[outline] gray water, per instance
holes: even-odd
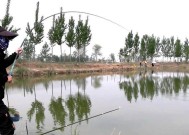
[[[128,75],[129,74],[101,75],[83,75],[52,77],[29,79],[15,79],[13,84],[10,86],[7,85],[7,93],[4,101],[10,108],[14,108],[19,113],[22,118],[17,122],[15,122],[16,128],[15,135],[26,135],[28,130],[28,135],[37,135],[63,126],[64,128],[59,129],[47,134],[50,135],[128,135],[189,135],[189,74],[185,73],[178,73],[158,72],[150,73],[144,73]],[[76,124],[70,126],[64,127],[64,126],[76,122]],[[119,110],[112,111],[112,110],[120,108]],[[76,121],[82,121],[78,123]],[[88,119],[83,121],[81,120]]]

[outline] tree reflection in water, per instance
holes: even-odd
[[[58,99],[52,98],[49,106],[49,110],[52,116],[53,116],[54,124],[55,126],[57,123],[60,124],[62,126],[66,125],[65,124],[65,119],[67,115],[67,113],[63,104],[63,99],[59,97]]]
[[[36,97],[35,87],[34,85],[34,89],[33,89],[35,97],[35,101],[33,103],[32,101],[31,108],[27,113],[27,115],[30,122],[33,116],[35,112],[36,115],[35,116],[35,119],[37,126],[36,128],[39,130],[41,130],[43,128],[45,116],[44,114],[45,108],[44,108],[42,103],[39,101],[38,101]]]
[[[125,96],[129,102],[137,101],[141,98],[147,98],[151,100],[157,97],[163,97],[163,95],[168,96],[171,98],[175,98],[176,95],[180,98],[185,95],[188,96],[189,80],[189,74],[182,74],[160,73],[148,72],[144,71],[139,74],[131,74],[115,75],[115,77],[107,75],[107,79],[103,76],[90,76],[87,78],[86,76],[82,76],[71,78],[60,78],[56,79],[52,78],[48,78],[44,81],[38,79],[39,80],[29,80],[25,79],[15,84],[16,90],[24,91],[24,98],[27,94],[32,95],[32,102],[28,100],[28,104],[29,108],[23,111],[22,115],[26,114],[30,122],[28,125],[36,125],[37,132],[46,130],[47,131],[52,129],[48,126],[54,126],[51,128],[63,127],[65,126],[81,120],[90,118],[90,114],[92,105],[89,95],[94,92],[102,92],[94,90],[100,88],[100,90],[107,85],[105,81],[110,82],[108,81],[114,80],[115,84],[111,84],[116,87],[118,86],[117,81],[119,82],[119,86],[118,91],[112,91],[114,92],[123,91]],[[57,131],[58,133],[62,132],[63,133],[68,131],[71,135],[72,134],[76,135],[79,129],[80,123],[79,125],[71,126],[71,133],[66,129],[62,128],[61,131]],[[36,98],[40,95],[44,96],[42,95],[47,94],[44,98]],[[46,120],[53,123],[45,123]],[[29,131],[33,130],[33,126]],[[90,91],[86,91],[89,89],[90,87]],[[84,121],[88,123],[90,121]],[[20,131],[17,130],[19,134]],[[94,91],[91,91],[92,88]],[[6,87],[9,88],[10,86]],[[109,82],[108,85],[109,88]]]
[[[96,89],[101,87],[102,84],[101,83],[102,79],[103,80],[102,76],[91,76],[91,84],[95,89],[96,87]]]
[[[75,120],[75,109],[76,105],[74,96],[73,96],[70,94],[67,99],[66,101],[66,105],[68,109],[69,119],[69,120],[72,124]]]
[[[76,108],[76,114],[78,117],[79,122],[80,120],[85,119],[82,117],[85,117],[86,120],[88,118],[88,114],[90,114],[91,104],[91,102],[88,96],[86,95],[82,95],[79,91],[78,94],[77,92],[75,96]]]
[[[151,75],[146,75],[146,71],[145,74],[141,74],[141,73],[134,79],[131,78],[133,77],[126,78],[126,80],[122,81],[119,82],[119,88],[122,90],[124,90],[125,96],[126,96],[128,101],[130,102],[134,99],[136,101],[140,94],[142,98],[148,98],[152,100],[154,97],[155,96],[160,94],[163,95],[173,95],[178,96],[179,92],[183,92],[186,96],[186,92],[189,85],[189,78],[185,73],[184,76],[178,75],[171,76],[167,76],[167,77],[162,75],[162,78],[161,76],[155,77],[157,76],[153,76],[153,71]]]

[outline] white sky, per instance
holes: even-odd
[[[189,38],[189,7],[188,9],[189,1],[187,0],[39,0],[40,4],[39,17],[43,16],[46,17],[56,13],[60,13],[60,7],[63,7],[63,11],[81,11],[90,13],[98,15],[111,20],[121,25],[127,29],[124,29],[114,24],[99,18],[93,16],[89,16],[89,24],[91,28],[93,36],[92,37],[91,43],[87,48],[87,54],[90,55],[92,51],[91,47],[95,44],[98,44],[102,46],[102,53],[105,58],[109,57],[109,53],[113,53],[117,56],[120,48],[124,48],[125,38],[128,33],[132,30],[134,34],[138,33],[141,38],[145,34],[151,35],[153,34],[157,37],[161,38],[164,36],[168,38],[172,36],[180,39],[184,42],[185,38]],[[36,3],[37,5],[38,0],[11,0],[10,11],[10,15],[13,16],[13,20],[12,24],[17,28],[22,28],[19,32],[19,36],[13,40],[10,44],[9,51],[10,53],[20,46],[26,35],[25,31],[28,21],[32,27],[35,17]],[[7,0],[1,0],[0,17],[1,19],[5,14]],[[52,25],[52,18],[45,20],[44,25],[46,29],[45,37],[46,37],[48,30]],[[79,14],[70,14],[65,14],[66,21],[68,21],[71,15],[73,15],[76,20],[79,18]],[[63,45],[63,51],[69,54],[68,47],[65,45]],[[57,46],[54,52],[59,56],[59,46]],[[81,14],[82,20],[86,20],[87,15]],[[44,43],[46,40],[49,44],[49,41],[45,38]],[[41,44],[37,50],[40,50]]]

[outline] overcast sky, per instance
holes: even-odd
[[[124,28],[110,22],[97,17],[92,16],[88,15],[89,19],[89,24],[93,33],[91,43],[87,48],[87,54],[90,55],[92,51],[91,47],[95,44],[98,44],[102,46],[102,50],[103,56],[107,58],[111,52],[117,56],[120,48],[124,48],[125,38],[128,33],[132,30],[134,34],[138,33],[141,38],[145,34],[151,35],[153,34],[157,37],[161,38],[164,36],[168,38],[172,36],[177,37],[183,41],[187,38],[189,38],[189,7],[188,9],[189,1],[187,0],[40,0],[40,5],[39,16],[43,16],[46,17],[56,13],[60,13],[60,7],[63,7],[63,11],[77,11],[86,12],[100,16],[115,22],[124,27]],[[22,28],[19,32],[19,37],[15,38],[10,44],[9,52],[13,51],[20,46],[22,42],[26,36],[25,31],[26,26],[28,21],[32,27],[35,17],[36,3],[37,5],[38,0],[12,0],[10,7],[10,15],[13,16],[13,25],[17,28]],[[1,19],[5,14],[7,0],[1,0],[0,17]],[[52,24],[52,17],[43,22],[46,29],[45,37],[46,37],[47,37],[47,33]],[[67,22],[70,18],[70,16],[74,16],[76,20],[79,18],[79,14],[70,14],[65,14],[66,20]],[[63,44],[63,51],[68,54],[68,48]],[[81,14],[82,20],[86,20],[87,15]],[[56,52],[59,56],[59,46]],[[45,38],[44,38],[44,42],[50,42]]]

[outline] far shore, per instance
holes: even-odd
[[[120,72],[129,72],[133,71],[150,70],[164,72],[162,71],[173,72],[189,72],[189,63],[183,63],[185,62],[180,63],[172,62],[164,62],[156,63],[153,67],[151,63],[147,63],[147,65],[141,65],[141,67],[139,62],[131,63],[133,62],[127,63],[82,63],[78,64],[74,63],[52,63],[32,62],[21,62],[16,64],[14,71],[14,75],[19,76],[28,76],[32,75],[33,76],[59,74],[70,74],[89,73],[104,73],[113,72],[113,73]]]

